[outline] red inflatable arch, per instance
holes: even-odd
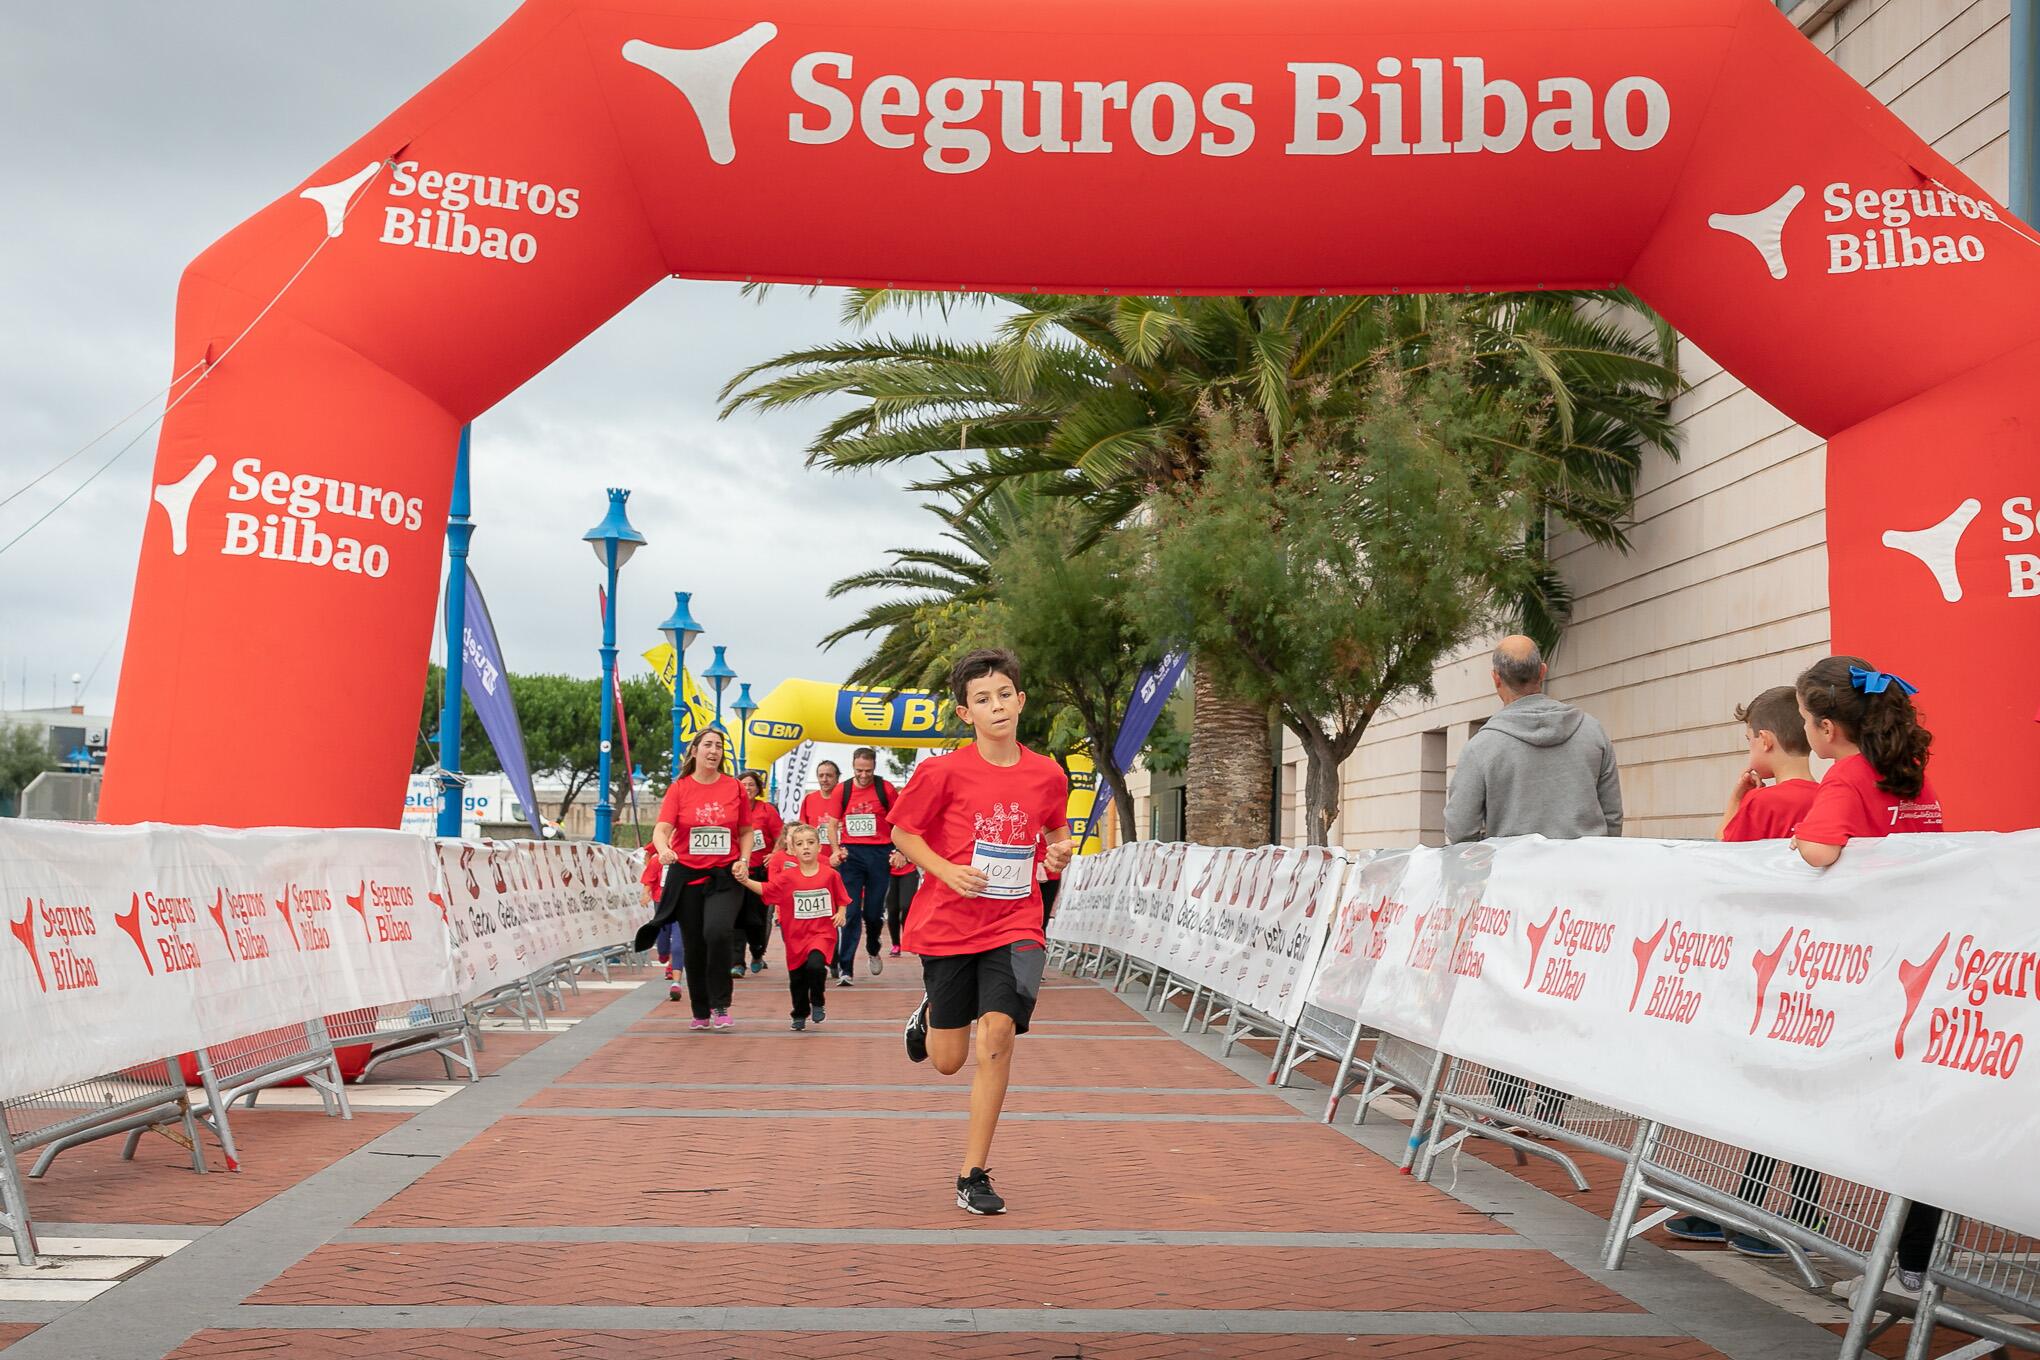
[[[1939,740],[1937,782],[1964,826],[2040,824],[2035,735],[2040,482],[2032,473],[2040,251],[2021,225],[1803,40],[1767,0],[1369,0],[1115,0],[962,6],[940,1],[529,0],[503,27],[370,133],[201,255],[181,284],[173,369],[218,364],[164,424],[120,691],[105,816],[219,823],[391,824],[414,744],[457,432],[662,277],[1126,293],[1389,292],[1630,285],[1782,412],[1828,438],[1828,542],[1834,640],[1916,680]],[[247,773],[251,731],[320,776],[290,790]]]

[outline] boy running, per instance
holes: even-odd
[[[957,1205],[974,1214],[999,1214],[1006,1208],[984,1167],[1008,1085],[1015,1036],[1026,1032],[1041,986],[1045,957],[1041,899],[1034,873],[1036,842],[1046,841],[1043,863],[1059,874],[1073,850],[1065,824],[1068,780],[1058,763],[1019,745],[1016,726],[1025,704],[1018,662],[1009,651],[980,649],[966,656],[953,669],[951,685],[959,719],[973,730],[974,743],[920,763],[891,812],[894,845],[924,876],[905,925],[905,948],[922,957],[926,995],[905,1025],[907,1054],[916,1063],[931,1058],[944,1076],[958,1072],[971,1050],[970,1025],[977,1022],[976,1055],[966,1146],[956,1186]]]

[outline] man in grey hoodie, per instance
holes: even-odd
[[[1470,739],[1462,753],[1448,791],[1444,826],[1451,843],[1532,833],[1558,839],[1622,835],[1623,817],[1619,780],[1611,744],[1598,720],[1542,693],[1547,668],[1536,644],[1525,636],[1509,636],[1498,645],[1493,658],[1493,682],[1504,707]]]

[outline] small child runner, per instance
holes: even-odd
[[[846,918],[850,896],[837,870],[822,861],[820,836],[814,828],[798,821],[785,829],[791,860],[776,864],[767,882],[747,881],[746,886],[776,910],[785,947],[792,1007],[791,1030],[804,1031],[810,1018],[819,1025],[825,1019],[824,1000],[826,983],[838,933]]]
[[[921,761],[891,811],[894,845],[925,874],[906,923],[905,948],[921,957],[927,993],[906,1024],[905,1041],[910,1060],[929,1059],[944,1076],[958,1072],[972,1048],[971,1025],[976,1021],[976,1060],[964,1157],[955,1184],[957,1205],[973,1214],[1002,1214],[1006,1203],[994,1190],[985,1164],[1008,1086],[1015,1038],[1027,1031],[1042,982],[1046,954],[1041,897],[1033,874],[1037,841],[1046,840],[1043,864],[1057,874],[1067,865],[1072,848],[1065,821],[1069,780],[1059,764],[1020,745],[1016,728],[1025,704],[1018,661],[1009,651],[980,649],[956,663],[950,684],[958,718],[973,729],[974,741],[948,754]]]
[[[678,1001],[683,997],[681,976],[685,961],[674,957],[683,949],[677,919],[672,919],[658,930],[655,944],[659,964],[669,985],[669,1000]],[[660,863],[656,846],[648,843],[644,848],[646,867],[640,879],[646,904],[656,911],[660,900],[664,866]]]
[[[741,780],[754,803],[749,840],[748,863],[750,876],[762,882],[769,876],[768,854],[784,835],[784,825],[778,810],[765,796],[767,780],[763,773],[754,770],[743,773]],[[748,944],[751,957],[749,972],[763,972],[771,924],[770,914],[764,902],[747,900],[739,916],[743,942]],[[733,965],[733,976],[743,967],[741,952]]]
[[[1943,807],[1926,775],[1933,735],[1921,725],[1912,698],[1917,688],[1855,656],[1832,656],[1801,673],[1794,687],[1811,753],[1833,761],[1793,835],[1793,846],[1809,865],[1823,870],[1837,863],[1853,839],[1944,831]],[[1892,1278],[1870,1286],[1917,1299],[1942,1216],[1940,1208],[1916,1203],[1910,1207],[1901,1226]],[[1862,1284],[1860,1277],[1835,1287],[1846,1298]]]
[[[1777,685],[1736,711],[1736,718],[1744,723],[1748,762],[1730,791],[1718,837],[1725,843],[1789,838],[1813,803],[1820,786],[1811,778],[1808,740],[1794,687]],[[1667,1234],[1687,1241],[1724,1243],[1737,1253],[1761,1259],[1783,1258],[1787,1252],[1771,1242],[1699,1215],[1684,1215],[1664,1224]],[[1761,1205],[1769,1195],[1777,1165],[1776,1159],[1753,1152],[1747,1154],[1739,1195],[1744,1201]],[[1818,1173],[1795,1165],[1790,1171],[1791,1214],[1802,1223],[1816,1214],[1821,1185]]]
[[[920,878],[919,870],[894,848],[887,857],[890,874],[886,906],[887,925],[891,942],[890,956],[896,958],[902,954],[902,932],[908,909],[918,889]]]

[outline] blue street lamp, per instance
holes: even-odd
[[[464,666],[464,616],[468,558],[472,533],[469,461],[471,426],[462,426],[459,437],[456,472],[449,506],[447,532],[449,567],[445,601],[446,647],[439,749],[441,798],[435,830],[440,837],[457,838],[462,834],[464,783],[460,776],[462,755],[460,744]]]
[[[683,756],[685,652],[702,630],[691,614],[691,593],[675,591],[675,612],[660,625],[660,631],[675,653],[671,713],[671,778],[678,779]]]
[[[747,746],[748,724],[751,716],[759,707],[752,698],[748,681],[740,685],[740,694],[733,707],[739,723],[739,739],[738,770],[740,775],[747,767]]]
[[[603,682],[600,698],[599,799],[596,809],[595,840],[606,845],[612,842],[611,759],[616,659],[615,620],[618,571],[636,549],[647,541],[629,522],[626,511],[628,489],[608,488],[609,506],[604,520],[582,537],[590,543],[605,569],[607,584],[604,601],[602,660]]]
[[[728,664],[725,657],[726,645],[715,645],[712,664],[705,669],[702,678],[712,684],[715,695],[715,724],[720,730],[722,723],[722,698],[727,687],[736,677],[736,673]]]

